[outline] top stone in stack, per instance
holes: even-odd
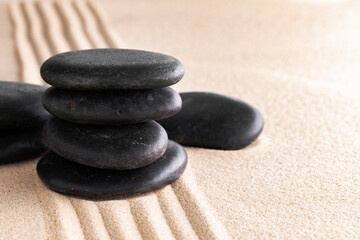
[[[41,75],[44,80],[51,85],[58,88],[76,90],[136,89],[148,89],[159,88],[169,86],[174,84],[181,80],[184,74],[184,67],[180,61],[173,57],[163,54],[138,50],[124,49],[92,49],[90,50],[85,50],[68,52],[56,55],[45,61],[41,68]]]
[[[120,49],[94,49],[69,52],[56,55],[45,61],[41,68],[41,75],[45,81],[53,86],[44,93],[42,100],[44,106],[55,118],[50,119],[45,126],[44,135],[51,152],[41,159],[37,167],[38,175],[49,188],[59,192],[90,198],[102,198],[149,192],[158,189],[176,180],[184,170],[187,162],[186,151],[175,142],[169,141],[165,130],[155,121],[172,116],[180,110],[182,104],[180,95],[168,86],[176,83],[183,77],[184,68],[180,61],[173,57],[157,53],[136,50]]]

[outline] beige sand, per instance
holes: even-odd
[[[167,53],[179,57],[186,65],[186,76],[175,88],[180,91],[212,91],[238,97],[258,107],[264,116],[266,125],[263,133],[257,141],[249,147],[240,151],[223,151],[188,148],[189,166],[184,175],[178,182],[154,194],[129,201],[94,202],[69,198],[47,190],[37,178],[35,168],[37,160],[0,167],[0,239],[235,239],[319,238],[356,239],[360,236],[360,95],[360,5],[355,1],[307,1],[304,5],[292,0],[256,1],[172,1],[158,0],[149,4],[127,0],[117,1],[106,0],[99,3],[85,1],[71,2],[48,2],[5,5],[0,5],[0,79],[41,83],[38,72],[41,62],[49,55],[68,50],[90,47],[124,47],[145,49]]]

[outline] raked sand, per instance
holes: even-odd
[[[186,70],[185,78],[174,88],[179,91],[211,91],[237,97],[255,106],[263,113],[265,124],[264,132],[251,146],[239,151],[225,151],[188,148],[189,166],[179,181],[153,194],[128,200],[96,202],[71,198],[49,191],[38,179],[35,168],[38,159],[21,163],[0,166],[0,239],[260,239],[330,239],[355,239],[360,237],[360,76],[360,5],[356,1],[312,0],[303,1],[287,0],[225,1],[156,0],[150,4],[140,1],[53,1],[16,2],[0,4],[0,79],[42,84],[38,69],[45,59],[56,53],[76,49],[110,47],[125,47],[157,51],[176,56],[184,63]]]

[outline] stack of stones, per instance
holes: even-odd
[[[45,61],[41,68],[42,78],[52,86],[42,95],[42,105],[54,116],[45,123],[44,136],[51,150],[38,163],[37,170],[39,177],[50,189],[62,193],[90,199],[105,199],[132,196],[157,190],[177,180],[185,169],[187,162],[187,154],[182,146],[169,140],[165,129],[155,121],[169,117],[180,111],[182,103],[181,98],[177,92],[168,86],[176,83],[183,77],[184,68],[180,61],[175,58],[162,54],[137,50],[115,49],[92,49],[59,54]]]

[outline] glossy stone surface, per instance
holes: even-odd
[[[153,121],[128,125],[114,126],[88,125],[83,125],[67,122],[53,117],[45,124],[44,131],[44,135],[50,149],[65,158],[86,165],[99,168],[116,169],[121,170],[138,168],[149,164],[161,157],[166,149],[168,142],[166,131],[157,123]]]
[[[112,49],[93,49],[67,52],[56,55],[50,58],[44,62],[41,68],[41,76],[46,82],[55,87],[67,89],[89,90],[110,89],[146,89],[159,88],[172,85],[178,82],[183,76],[184,72],[184,68],[181,62],[175,58],[163,54],[138,50],[124,49]]]
[[[42,137],[42,126],[37,128],[20,129],[16,130],[15,129],[9,130],[0,130],[0,164],[17,162],[20,161],[33,159],[42,155],[47,149],[47,145]]]
[[[168,147],[164,155],[158,160],[151,164],[141,168],[130,170],[111,170],[95,168],[83,165],[67,160],[52,152],[47,153],[39,162],[37,166],[38,175],[45,185],[52,190],[65,194],[88,199],[98,200],[118,198],[129,197],[154,191],[172,183],[179,178],[184,171],[187,163],[187,154],[183,147],[174,142],[170,141]]]
[[[23,83],[17,82],[12,82],[0,81],[0,129],[21,128],[28,128],[42,126],[47,119],[49,118],[50,114],[45,110],[41,104],[41,97],[42,93],[46,90],[46,87],[42,86]]]
[[[264,122],[263,118],[259,111],[241,100],[217,94],[204,92],[189,92],[180,94],[183,102],[182,110],[174,116],[170,118],[158,121],[166,130],[170,139],[185,145],[216,149],[231,150],[235,150],[243,148],[253,142],[260,134],[263,128]]]
[[[147,120],[157,120],[169,117],[181,110],[181,100],[180,96],[176,91],[169,87],[162,88],[149,90],[124,90],[84,91],[64,90],[56,88],[49,88],[44,94],[42,98],[42,102],[45,108],[52,114],[62,119],[73,122],[91,124],[117,125],[127,123],[141,122]]]

